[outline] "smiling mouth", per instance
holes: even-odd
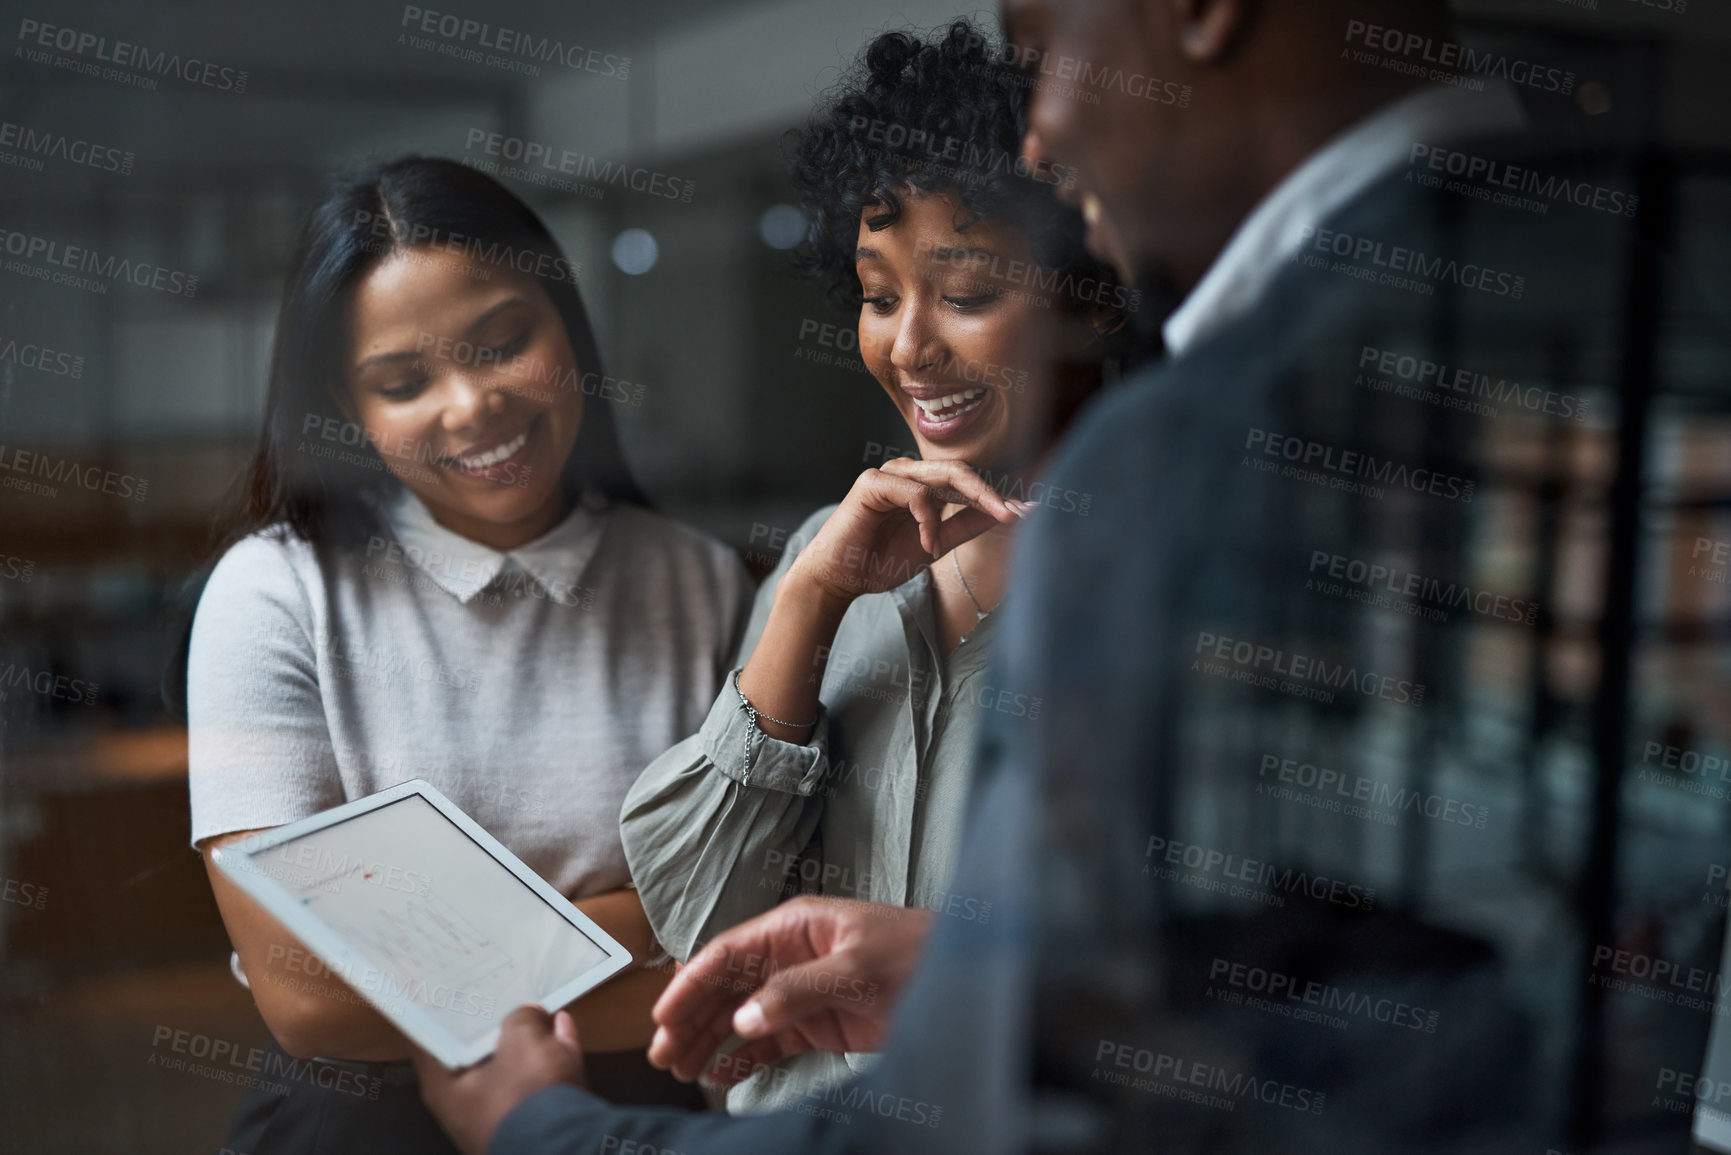
[[[912,398],[928,420],[937,421],[947,421],[979,407],[983,402],[988,391],[982,388],[971,388],[953,394],[928,399]]]
[[[522,451],[527,444],[533,430],[532,424],[511,439],[485,451],[463,455],[440,457],[440,464],[464,473],[482,473],[509,460]]]

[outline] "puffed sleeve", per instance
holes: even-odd
[[[810,846],[822,815],[829,763],[827,714],[822,705],[808,743],[796,744],[775,739],[754,726],[741,708],[734,681],[762,633],[779,582],[803,546],[827,518],[833,506],[815,513],[791,536],[782,559],[757,594],[738,657],[698,733],[678,743],[652,762],[629,791],[621,813],[621,832],[627,859],[649,921],[663,947],[682,962],[718,932],[765,911],[797,888],[797,860]]]

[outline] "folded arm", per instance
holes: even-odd
[[[739,689],[729,673],[700,730],[656,759],[631,788],[621,812],[621,833],[628,862],[659,941],[678,959],[684,960],[713,935],[773,907],[792,890],[790,869],[809,848],[821,818],[829,761],[827,718],[818,698],[827,651],[842,612],[832,604],[818,605],[785,582],[806,536],[828,516],[820,512],[793,535],[786,555],[759,592],[740,655]],[[760,713],[755,723],[739,703],[741,690]],[[781,727],[768,718],[813,724]]]

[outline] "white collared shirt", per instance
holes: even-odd
[[[1525,125],[1525,115],[1513,90],[1500,82],[1477,92],[1449,87],[1425,88],[1372,113],[1315,152],[1268,193],[1241,225],[1196,286],[1164,323],[1163,334],[1170,358],[1179,357],[1253,308],[1312,230],[1406,160],[1414,143],[1434,144],[1517,129]]]
[[[416,777],[430,781],[560,891],[576,897],[617,888],[631,881],[619,835],[619,807],[638,774],[663,751],[699,729],[728,671],[749,610],[753,584],[731,550],[695,531],[635,506],[581,506],[545,535],[511,551],[496,551],[439,526],[422,503],[406,493],[380,510],[381,530],[358,549],[318,553],[281,531],[256,534],[233,547],[217,565],[197,607],[189,664],[190,779],[193,841],[236,830],[277,826]]]
[[[559,524],[540,537],[509,551],[500,551],[452,532],[439,524],[422,502],[405,488],[382,510],[396,541],[368,543],[370,560],[408,561],[463,604],[468,604],[504,573],[509,586],[511,575],[526,576],[544,587],[554,600],[565,602],[583,597],[576,582],[596,551],[607,519],[605,503],[591,501],[578,505]]]

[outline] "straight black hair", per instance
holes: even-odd
[[[333,398],[345,386],[348,320],[356,286],[364,274],[390,254],[422,246],[451,249],[480,265],[535,274],[563,321],[582,380],[599,380],[603,373],[599,350],[570,264],[538,215],[497,180],[454,161],[410,155],[336,178],[306,221],[292,262],[276,327],[261,436],[248,467],[217,526],[216,554],[248,535],[278,524],[318,547],[353,545],[367,534],[372,521],[363,499],[399,484],[362,432],[346,419]],[[562,486],[573,503],[586,493],[647,507],[649,503],[627,467],[609,406],[586,405],[576,442],[562,469]]]

